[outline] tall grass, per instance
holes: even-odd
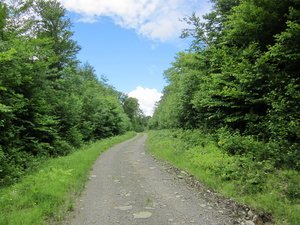
[[[134,132],[129,132],[124,135],[105,139],[85,147],[68,156],[48,160],[44,165],[40,167],[39,171],[25,177],[17,184],[0,190],[0,225],[37,225],[46,224],[55,221],[62,221],[67,211],[72,210],[75,201],[75,197],[81,193],[87,180],[87,175],[93,164],[97,158],[102,152],[116,144],[131,138],[136,135]]]
[[[259,162],[252,159],[246,156],[233,156],[229,155],[218,146],[216,137],[203,134],[201,131],[164,130],[160,131],[150,131],[147,142],[148,151],[160,158],[162,158],[176,166],[196,176],[202,182],[208,185],[221,194],[264,211],[272,213],[277,224],[283,225],[284,224],[295,225],[300,224],[300,176],[298,172],[290,170],[279,170],[274,167],[271,160],[266,160]]]

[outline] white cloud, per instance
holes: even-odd
[[[154,111],[154,107],[156,102],[159,101],[163,94],[159,92],[155,89],[151,89],[145,88],[138,86],[137,88],[129,93],[128,94],[129,97],[133,97],[137,99],[140,106],[140,109],[144,112],[146,116],[152,116]]]
[[[131,29],[135,29],[138,34],[149,39],[163,42],[172,40],[180,35],[182,28],[187,26],[184,22],[180,22],[179,19],[190,15],[195,11],[199,16],[209,12],[211,5],[207,0],[60,0],[61,2],[67,10],[81,14],[83,16],[81,20],[83,22],[95,22],[100,19],[101,16],[107,16],[112,18],[114,22],[124,28]]]

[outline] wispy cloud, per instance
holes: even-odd
[[[152,116],[154,111],[154,107],[156,102],[159,101],[163,94],[159,92],[155,89],[151,89],[145,88],[138,86],[137,88],[129,93],[128,94],[129,97],[133,97],[137,99],[140,106],[140,109],[144,112],[146,116]]]
[[[211,4],[206,0],[60,0],[63,5],[70,11],[78,13],[82,15],[81,21],[86,22],[96,22],[103,16],[111,17],[115,23],[124,28],[131,29],[135,29],[138,34],[149,39],[164,42],[172,40],[180,35],[182,28],[187,27],[185,23],[179,21],[179,19],[190,15],[194,12],[200,15],[207,13],[211,7]]]

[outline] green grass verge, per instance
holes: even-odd
[[[82,191],[87,180],[87,175],[93,164],[100,154],[107,149],[118,143],[120,143],[135,136],[136,132],[129,132],[124,135],[113,137],[96,142],[79,150],[68,156],[47,160],[44,165],[39,168],[39,171],[24,177],[18,184],[0,189],[0,225],[35,225],[48,224],[54,221],[62,221],[67,212],[72,210],[76,198]]]
[[[161,131],[150,131],[146,145],[149,152],[153,154],[157,157],[165,160],[197,177],[202,182],[208,185],[217,192],[225,196],[232,198],[241,203],[249,205],[259,210],[272,213],[276,223],[281,225],[286,224],[293,225],[300,224],[300,176],[298,172],[290,170],[276,170],[269,161],[259,162],[255,162],[251,159],[244,157],[230,156],[220,149],[211,137],[207,137],[199,132],[195,131],[195,134],[190,133],[179,130],[169,131],[171,130],[163,130]]]

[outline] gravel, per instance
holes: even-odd
[[[255,214],[254,210],[246,206],[235,203],[233,200],[225,198],[214,193],[203,185],[192,176],[185,172],[180,170],[165,162],[160,160],[155,160],[154,157],[145,152],[146,148],[144,144],[148,134],[139,134],[135,137],[115,146],[105,152],[99,157],[89,175],[89,180],[86,185],[86,187],[73,210],[68,216],[64,224],[71,225],[88,225],[92,224],[111,225],[140,225],[144,224],[148,225],[183,224],[218,225],[243,224],[255,224],[261,217]],[[263,224],[264,220],[259,223]],[[256,221],[252,221],[254,217]]]

